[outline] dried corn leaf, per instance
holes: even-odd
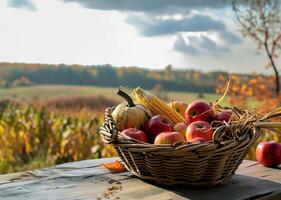
[[[115,162],[108,163],[104,163],[103,166],[109,170],[113,172],[123,172],[127,171],[124,165],[124,164],[119,161],[115,161]]]

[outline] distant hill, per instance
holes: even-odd
[[[222,75],[228,77],[228,73],[224,72],[214,72],[204,73],[200,71],[192,70],[174,70],[171,65],[166,66],[164,70],[151,70],[138,67],[114,67],[110,65],[97,65],[87,66],[58,64],[60,65],[45,64],[11,63],[3,62],[0,65],[0,85],[3,87],[9,87],[33,84],[54,84],[77,85],[111,86],[123,86],[132,88],[140,85],[141,86],[146,89],[151,89],[160,84],[164,90],[185,91],[202,93],[207,92],[211,93],[215,92],[216,84],[216,80],[219,75]],[[241,75],[246,79],[250,78],[250,75]]]

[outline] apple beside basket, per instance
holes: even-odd
[[[257,115],[246,110],[242,110],[237,108],[226,108],[234,111],[240,119],[232,123],[220,126],[214,132],[212,141],[201,143],[189,143],[177,145],[158,145],[141,142],[125,136],[120,133],[114,120],[113,121],[112,113],[115,108],[108,107],[105,111],[105,120],[103,125],[100,129],[100,134],[104,142],[113,145],[125,166],[131,173],[143,180],[151,180],[163,185],[170,185],[181,184],[198,186],[201,185],[214,185],[223,184],[229,181],[247,154],[253,144],[262,133],[262,128],[281,128],[281,122],[269,122],[268,120],[274,117],[281,115],[281,108],[278,108],[271,112],[263,116]]]

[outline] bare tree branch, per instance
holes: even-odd
[[[276,93],[278,96],[280,92],[279,72],[274,60],[278,55],[277,50],[281,50],[281,15],[280,0],[232,0],[232,6],[235,14],[236,20],[241,28],[241,31],[244,36],[252,38],[257,45],[257,49],[259,50],[263,47],[268,58],[270,63],[266,67],[270,66],[273,70],[275,75]]]

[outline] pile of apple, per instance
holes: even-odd
[[[145,143],[162,144],[192,143],[203,143],[212,140],[214,130],[221,124],[225,122],[229,122],[232,114],[232,110],[226,110],[222,112],[215,113],[209,104],[203,101],[198,100],[193,102],[188,105],[186,103],[179,101],[174,101],[169,104],[170,108],[171,107],[185,118],[186,121],[173,125],[168,119],[163,116],[159,115],[155,115],[146,121],[143,130],[139,130],[135,128],[129,128],[122,131],[122,135],[123,134],[130,137]]]
[[[134,139],[145,143],[160,144],[176,144],[189,143],[198,144],[211,141],[213,136],[214,130],[222,124],[230,121],[233,115],[232,110],[226,110],[219,112],[213,110],[210,105],[203,101],[198,100],[187,105],[186,103],[179,101],[173,101],[167,105],[169,106],[184,117],[186,121],[173,125],[166,117],[159,115],[155,115],[146,121],[144,127],[140,130],[136,128],[128,128],[122,131],[121,133]],[[256,159],[261,164],[268,167],[274,167],[281,164],[281,143],[271,141],[269,142],[261,142],[256,149]]]

